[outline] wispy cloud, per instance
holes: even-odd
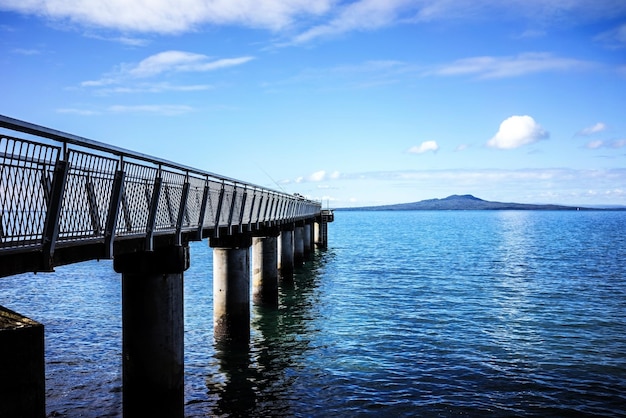
[[[177,0],[130,1],[124,0],[94,0],[78,2],[71,0],[3,0],[1,8],[22,13],[39,15],[49,19],[67,21],[88,27],[99,27],[124,31],[162,33],[179,33],[192,31],[203,25],[236,25],[274,30],[280,30],[293,24],[299,18],[307,19],[327,12],[334,2],[330,0],[219,0],[215,1],[197,0],[187,0],[182,3]]]
[[[116,94],[150,93],[177,92],[185,92],[206,91],[215,88],[211,85],[204,84],[188,85],[177,85],[169,83],[140,83],[130,86],[119,86],[107,87],[99,89],[98,93],[103,95]]]
[[[12,52],[16,54],[29,56],[34,55],[38,55],[42,53],[42,51],[38,49],[17,48],[12,50]]]
[[[461,59],[448,64],[444,64],[430,71],[426,72],[426,74],[442,76],[475,76],[481,79],[485,79],[514,77],[543,72],[562,71],[581,70],[591,68],[597,64],[585,61],[569,58],[556,57],[549,53],[524,53],[516,56],[487,56],[473,57]]]
[[[322,37],[332,36],[355,30],[372,30],[391,25],[397,21],[404,11],[415,7],[416,2],[407,0],[361,0],[340,7],[333,18],[325,23],[312,27],[296,36],[293,40],[294,43],[304,43]]]
[[[96,39],[109,42],[114,42],[133,47],[142,47],[147,46],[150,42],[148,39],[136,37],[124,36],[104,36],[91,32],[89,32],[84,35],[89,38]]]
[[[596,36],[595,40],[602,43],[610,48],[626,48],[626,23],[625,23],[612,29],[603,32]]]
[[[147,113],[171,116],[192,112],[194,110],[192,107],[184,105],[137,105],[133,106],[121,105],[113,105],[108,108],[107,111],[118,113]]]
[[[602,122],[597,123],[581,130],[575,135],[580,136],[589,136],[603,131],[607,129],[606,125]]]
[[[510,201],[524,203],[556,203],[576,205],[611,204],[623,204],[626,200],[626,188],[615,187],[615,184],[626,184],[626,168],[604,169],[585,169],[543,168],[541,169],[472,169],[379,171],[344,173],[334,181],[321,184],[329,184],[332,195],[325,198],[346,206],[397,203],[405,203],[418,200],[467,193],[489,200]],[[351,190],[364,182],[369,186],[396,192],[391,193],[393,200],[373,201],[350,201]],[[405,197],[397,201],[399,195]]]
[[[182,51],[166,51],[148,57],[135,64],[122,64],[115,70],[103,75],[100,79],[83,81],[80,86],[90,88],[98,88],[100,93],[112,93],[178,91],[191,91],[206,90],[212,87],[208,85],[199,85],[183,86],[164,83],[147,83],[143,80],[166,74],[186,72],[207,72],[245,64],[255,58],[249,56],[215,59],[205,55]]]
[[[592,140],[588,142],[585,146],[585,148],[592,149],[607,148],[616,149],[620,149],[626,147],[626,139],[616,139],[614,140]]]
[[[94,110],[85,109],[79,108],[60,108],[55,111],[58,113],[68,114],[72,114],[84,116],[96,115],[101,113],[101,112]]]
[[[100,115],[108,113],[139,113],[152,114],[166,116],[174,116],[195,111],[193,107],[185,105],[159,104],[147,104],[143,105],[112,105],[105,108],[95,109],[90,109],[78,107],[72,107],[55,109],[57,113],[78,115],[83,116],[87,116]]]
[[[150,77],[168,72],[202,72],[213,71],[218,69],[240,65],[251,61],[254,57],[247,56],[234,58],[216,59],[212,59],[206,55],[182,51],[177,51],[173,50],[159,53],[151,56],[143,60],[136,65],[127,69],[126,73],[132,77]]]
[[[626,12],[626,5],[622,4],[617,5],[614,0],[598,0],[591,2],[584,0],[557,1],[533,0],[506,2],[499,0],[362,0],[348,3],[338,2],[328,12],[325,20],[303,31],[292,40],[295,44],[308,42],[320,38],[336,36],[353,31],[368,31],[401,24],[417,24],[427,22],[449,20],[465,20],[470,19],[487,21],[496,17],[501,20],[508,18],[526,19],[534,24],[541,22],[543,27],[549,26],[548,22],[554,21],[575,23],[591,21],[595,19],[610,18]],[[544,36],[546,30],[528,30],[523,33],[524,37]]]
[[[500,0],[363,0],[351,1],[325,0],[187,0],[182,3],[176,0],[129,1],[125,0],[94,0],[78,2],[74,0],[2,0],[0,8],[91,28],[103,28],[129,32],[159,33],[164,34],[190,32],[206,25],[233,25],[277,31],[298,31],[295,42],[308,42],[317,38],[336,35],[352,31],[373,30],[393,25],[428,22],[436,20],[483,19],[514,17],[527,19],[531,22],[562,21],[586,22],[602,18],[613,18],[626,12],[626,3],[613,0],[578,0],[558,1],[532,0],[504,2]]]

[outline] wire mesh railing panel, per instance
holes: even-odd
[[[208,181],[209,187],[208,201],[203,224],[204,228],[212,229],[216,227],[218,221],[217,216],[218,216],[219,204],[220,196],[222,187],[222,183],[217,181],[210,180]]]
[[[220,227],[226,227],[230,226],[229,221],[230,216],[231,212],[231,206],[233,202],[235,187],[231,184],[224,184],[223,186],[224,190],[221,208],[218,225]]]
[[[43,250],[44,263],[49,263],[57,242],[63,241],[63,248],[85,244],[84,240],[101,239],[107,254],[112,255],[114,239],[143,237],[147,250],[153,249],[154,235],[175,234],[177,243],[202,238],[198,231],[229,227],[228,233],[244,232],[246,225],[274,226],[306,217],[315,217],[320,213],[321,205],[298,195],[291,195],[105,144],[0,115],[0,196],[0,255],[4,256],[22,251]],[[5,131],[26,134],[28,139],[5,135]]]
[[[66,182],[59,224],[59,240],[67,240],[96,237],[103,237],[107,216],[111,202],[111,193],[113,186],[113,182],[118,162],[114,159],[102,156],[74,150],[68,150],[69,171]]]
[[[182,222],[182,228],[198,227],[202,221],[200,218],[200,214],[202,206],[202,202],[204,195],[204,191],[206,180],[201,178],[191,177],[189,179],[189,190],[186,202],[186,206]]]
[[[163,170],[161,173],[162,184],[158,202],[156,216],[155,231],[176,230],[178,215],[181,203],[183,187],[185,180],[185,175]]]
[[[235,185],[234,188],[233,198],[231,203],[232,209],[232,215],[230,215],[230,222],[228,226],[239,225],[240,221],[241,210],[243,202],[244,196],[246,192],[245,188]]]
[[[158,171],[156,167],[148,167],[143,165],[132,163],[124,163],[124,169],[126,174],[124,184],[116,231],[118,235],[131,235],[135,234],[146,233],[152,197],[156,176]]]
[[[60,153],[60,147],[45,145],[3,135],[0,139],[0,248],[40,245],[42,240],[47,207],[47,201],[50,191],[54,166]]]
[[[252,215],[251,210],[254,203],[255,190],[249,188],[246,192],[246,198],[243,206],[241,209],[241,215],[242,219],[241,220],[243,225],[247,225],[251,223],[251,219]]]
[[[272,204],[274,199],[272,194],[268,193],[264,193],[262,205],[260,210],[259,221],[260,222],[265,222],[269,221],[269,215]]]

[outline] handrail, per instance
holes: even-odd
[[[0,256],[8,251],[42,251],[45,260],[52,260],[58,245],[71,246],[94,240],[104,244],[104,257],[113,257],[114,241],[141,238],[143,250],[153,250],[155,238],[164,235],[172,236],[179,246],[185,234],[185,240],[200,240],[212,231],[216,236],[221,233],[232,234],[315,218],[321,214],[321,203],[296,194],[292,195],[239,180],[117,147],[71,134],[0,115],[0,187]],[[15,137],[15,132],[31,135],[28,139]]]
[[[216,178],[234,183],[258,187],[253,184],[225,176],[176,163],[168,160],[144,154],[83,137],[38,125],[2,115],[0,115],[0,128],[3,128],[36,136],[67,144],[75,145],[115,155],[124,158],[130,158],[187,172]]]

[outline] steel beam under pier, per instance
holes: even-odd
[[[115,272],[122,273],[123,373],[123,417],[163,416],[180,418],[184,417],[184,328],[183,305],[183,271],[189,267],[189,246],[172,246],[149,251],[116,255],[114,261]]]

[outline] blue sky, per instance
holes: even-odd
[[[626,204],[626,0],[254,0],[89,0],[0,0],[0,114],[20,119],[263,186],[304,195],[334,208],[409,202],[469,193],[487,200],[581,205]]]

